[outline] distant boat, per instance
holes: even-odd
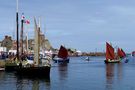
[[[45,64],[41,63],[40,64],[39,57],[39,50],[40,52],[39,47],[40,46],[39,43],[40,39],[39,41],[40,33],[40,24],[38,28],[36,22],[36,21],[34,18],[35,24],[35,46],[34,50],[35,48],[34,53],[34,64],[30,65],[25,65],[24,67],[21,63],[15,70],[16,70],[16,75],[18,75],[22,77],[24,76],[29,77],[37,77],[42,78],[40,77],[45,78],[50,78],[50,71],[51,67],[50,62],[49,60],[45,60],[47,61],[43,63]]]
[[[117,53],[117,55],[115,55],[114,48],[113,49],[112,45],[110,45],[107,41],[106,44],[106,60],[103,62],[108,63],[119,63],[123,57],[127,56],[126,55],[124,51],[122,49],[118,48]]]
[[[53,59],[53,60],[56,64],[57,62],[60,63],[69,63],[68,51],[67,50],[64,46],[61,45],[58,53],[58,56],[55,56]]]
[[[133,51],[131,55],[134,56],[135,56],[135,51]]]
[[[85,59],[87,61],[91,60],[90,59],[88,55]]]

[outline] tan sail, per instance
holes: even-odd
[[[39,33],[40,27],[37,26],[36,19],[34,17],[35,29],[35,37],[34,38],[35,42],[34,49],[34,64],[38,66],[39,64]]]

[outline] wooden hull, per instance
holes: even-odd
[[[14,63],[7,63],[9,64],[5,64],[5,71],[15,71],[15,68],[19,66],[18,65]]]
[[[21,77],[27,77],[34,78],[32,77],[43,78],[50,78],[50,68],[52,68],[47,66],[43,66],[41,67],[18,67],[14,70],[16,71],[16,75],[20,76]]]
[[[120,63],[120,60],[104,60],[105,63]]]
[[[15,71],[15,68],[19,66],[5,66],[5,71]]]
[[[62,58],[58,59],[54,59],[52,60],[56,63],[69,63],[69,58],[65,59],[60,59]]]

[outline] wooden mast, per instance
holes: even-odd
[[[23,56],[23,29],[24,17],[22,12],[21,26],[21,36],[20,34],[21,42],[21,53]]]
[[[26,48],[26,52],[28,53],[28,49],[29,51],[28,46],[28,29],[27,27],[26,36],[26,46],[25,44]]]
[[[38,65],[40,61],[39,60],[40,47],[40,42],[41,40],[40,41],[41,37],[40,39],[41,34],[40,36],[40,28],[41,30],[40,26],[41,28],[40,19],[39,17],[38,28],[38,61],[37,59]]]
[[[34,17],[35,27],[35,34],[34,41],[35,39],[34,52],[34,63],[37,67],[39,64],[39,27],[37,27],[36,19]]]
[[[19,29],[18,31],[19,27],[19,23],[18,16],[19,18],[18,11],[18,0],[16,0],[16,39],[17,47],[17,51],[16,56],[17,54],[17,60],[19,60]]]

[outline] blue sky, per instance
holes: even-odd
[[[50,41],[53,47],[58,48],[63,43],[66,47],[75,48],[82,51],[88,51],[86,52],[97,51],[104,51],[105,49],[105,42],[111,42],[113,46],[118,46],[122,48],[127,52],[131,52],[131,51],[135,50],[135,41],[134,43],[135,33],[135,1],[133,0],[80,0],[19,0],[19,16],[21,19],[21,13],[24,13],[25,17],[30,20],[31,24],[25,27],[26,30],[28,28],[29,33],[29,37],[33,38],[34,34],[33,32],[34,26],[33,21],[33,17],[40,17],[41,19],[41,24],[42,32],[45,32],[46,36]],[[15,35],[16,25],[15,21],[16,5],[16,0],[0,0],[0,21],[1,19],[0,26],[0,40],[4,39],[4,35]]]

